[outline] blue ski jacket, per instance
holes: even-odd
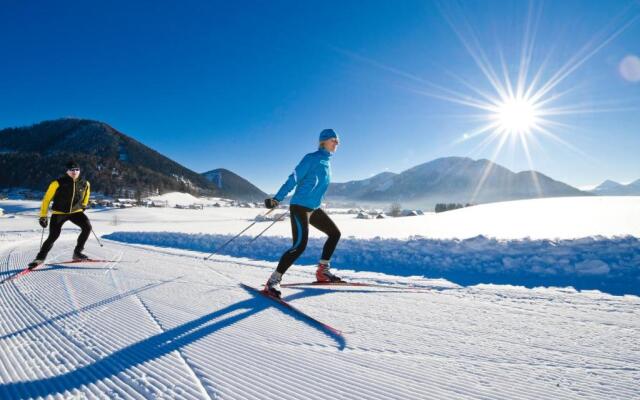
[[[306,154],[273,198],[280,203],[294,187],[297,187],[289,204],[303,206],[314,210],[320,207],[326,191],[330,183],[331,176],[330,161],[331,153],[324,149],[320,149],[315,152]]]

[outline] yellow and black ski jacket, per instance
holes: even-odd
[[[53,199],[52,214],[68,214],[82,212],[89,202],[90,192],[90,186],[89,182],[83,179],[78,179],[74,181],[70,176],[66,175],[51,182],[46,192],[42,202],[40,213],[40,217],[46,217],[48,212],[49,204]]]

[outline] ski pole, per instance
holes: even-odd
[[[100,241],[98,237],[95,233],[92,227],[91,230],[91,231],[96,239],[100,246],[101,247],[103,247],[103,245]]]
[[[256,220],[244,229],[239,233],[217,248],[216,248],[214,252],[203,259],[207,260],[217,253],[222,249],[249,229],[253,226],[258,222],[260,221]],[[276,208],[273,208],[269,210],[264,214],[261,216],[265,217],[271,213]]]
[[[41,240],[40,244],[40,248],[42,248],[43,240],[45,230],[44,226],[42,229]]]
[[[281,215],[275,220],[266,228],[251,240],[249,243],[252,243],[260,237],[275,224],[283,219],[284,219],[285,216],[289,214],[289,212],[286,212]]]

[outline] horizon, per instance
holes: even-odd
[[[466,158],[475,161],[485,161],[492,162],[510,170],[512,172],[516,174],[533,171],[528,169],[520,170],[514,170],[508,167],[487,158],[474,158],[466,156],[448,156],[444,155],[439,157],[424,161],[412,166],[406,168],[400,171],[393,171],[387,170],[372,174],[366,177],[355,177],[351,179],[333,183],[347,183],[353,181],[359,181],[368,179],[383,173],[389,172],[396,174],[400,174],[415,167],[441,159],[452,158]],[[0,127],[0,131],[5,129],[20,128],[24,128],[35,125],[39,123],[65,119],[80,120],[97,122],[107,124],[119,132],[141,142],[143,145],[148,146],[135,137],[126,132],[122,132],[117,128],[105,121],[92,120],[92,119],[74,116],[66,116],[51,120],[39,121],[32,124],[22,126]],[[605,182],[609,181],[626,186],[640,180],[640,178],[629,181],[619,181],[615,179],[607,178],[599,183],[577,186],[567,182],[560,181],[582,191],[589,191],[593,190]],[[264,190],[248,178],[239,174],[235,171],[224,166],[220,166],[200,172],[192,169],[187,165],[180,164],[199,174],[204,174],[215,170],[224,169],[237,174],[251,183],[257,186],[261,190],[268,194],[272,194],[276,192],[277,188],[272,192],[268,190]],[[553,176],[538,170],[533,170],[535,172],[545,175],[550,178],[556,180]],[[171,158],[164,154],[159,153],[166,157]],[[153,150],[157,150],[150,147]]]
[[[491,160],[515,172],[534,170],[579,189],[606,181],[632,182],[640,178],[638,91],[640,83],[640,57],[636,39],[640,36],[640,3],[636,1],[591,2],[573,1],[558,3],[503,1],[454,3],[410,1],[402,4],[372,3],[364,9],[356,3],[299,4],[285,1],[267,5],[256,3],[252,7],[192,0],[179,6],[154,2],[94,4],[80,2],[9,4],[0,34],[13,40],[0,43],[7,60],[0,67],[0,77],[5,96],[0,97],[0,125],[8,127],[25,126],[67,115],[104,122],[195,172],[225,167],[269,193],[275,192],[304,154],[315,150],[318,133],[325,128],[334,128],[341,137],[341,147],[331,161],[335,183],[365,179],[385,171],[397,173],[432,160],[449,156]]]

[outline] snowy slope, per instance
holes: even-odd
[[[640,373],[640,299],[632,296],[622,297],[555,289],[534,290],[505,286],[456,287],[445,282],[413,281],[432,290],[416,292],[390,289],[358,288],[321,289],[317,288],[285,289],[287,301],[344,331],[345,341],[239,287],[240,282],[257,285],[263,282],[274,264],[221,258],[205,263],[199,253],[163,249],[141,248],[107,241],[103,250],[92,244],[87,252],[119,262],[67,266],[54,263],[67,258],[73,246],[73,236],[67,236],[56,245],[48,267],[0,287],[3,301],[0,310],[0,399],[56,396],[80,398],[371,399],[462,399],[637,398]],[[2,251],[0,266],[3,274],[21,268],[37,247],[23,244]],[[287,277],[290,281],[311,280],[311,270],[295,266]],[[399,280],[391,276],[361,274],[360,279],[391,283]]]
[[[528,200],[483,205],[437,214],[376,220],[360,220],[342,210],[334,210],[333,216],[343,235],[334,257],[334,266],[344,269],[371,271],[404,276],[420,275],[451,280],[459,284],[499,283],[532,287],[541,286],[572,287],[582,290],[595,289],[614,294],[640,294],[640,197],[587,197]],[[209,253],[254,221],[255,216],[266,211],[259,209],[224,207],[190,210],[147,208],[91,210],[89,214],[96,231],[105,237],[128,243],[154,245],[205,252]],[[290,244],[290,222],[286,220],[273,225],[258,241],[252,241],[253,237],[271,225],[269,221],[257,223],[241,237],[222,250],[221,254],[258,260],[277,261],[282,253]],[[0,205],[14,218],[0,218],[0,244],[3,230],[18,232],[40,232],[35,220],[37,202],[0,201]],[[324,242],[324,234],[311,228],[308,249],[297,262],[303,265],[316,263]],[[66,224],[65,230],[77,230],[72,224]]]
[[[225,203],[231,200],[223,200],[219,198],[208,198],[196,197],[189,193],[171,192],[160,195],[152,196],[144,199],[161,204],[165,204],[169,207],[175,207],[176,205],[187,206],[195,204],[208,205],[212,205],[216,203]]]
[[[599,235],[608,237],[632,235],[640,238],[640,196],[618,197],[593,197],[551,198],[485,204],[438,214],[428,213],[423,216],[365,220],[356,219],[355,215],[342,213],[331,214],[345,237],[368,239],[377,237],[399,239],[405,239],[415,235],[435,239],[465,239],[480,235],[500,239],[573,239]],[[88,211],[94,226],[102,233],[110,233],[116,231],[178,231],[186,233],[236,234],[266,209],[226,207],[218,208],[208,207],[203,210],[184,210],[169,208],[98,209]],[[10,225],[0,217],[0,231],[6,229],[39,229],[34,221],[40,206],[39,202],[0,200],[0,207],[7,213],[18,212],[33,219],[23,218],[21,224],[15,221]],[[265,235],[290,237],[291,231],[289,221],[285,220],[271,228]],[[311,228],[310,237],[324,237],[321,232]],[[180,197],[172,195],[168,199],[174,201]],[[192,204],[187,194],[185,204]],[[204,203],[205,199],[198,199],[197,203]],[[261,223],[264,228],[268,223]]]
[[[194,210],[156,209],[92,210],[89,214],[106,247],[100,248],[91,237],[87,253],[113,262],[89,264],[59,264],[70,257],[78,229],[67,223],[47,262],[51,264],[0,287],[0,399],[28,398],[333,399],[631,399],[640,397],[640,297],[631,295],[615,296],[598,291],[488,284],[465,286],[408,267],[437,265],[470,275],[481,266],[486,273],[499,260],[503,270],[520,271],[529,264],[556,268],[537,272],[545,287],[558,274],[583,272],[593,280],[619,279],[633,285],[640,259],[640,198],[604,198],[550,199],[493,204],[422,217],[362,221],[345,214],[333,214],[344,235],[334,261],[339,273],[347,279],[391,285],[396,288],[350,287],[331,288],[310,287],[284,288],[284,297],[296,307],[342,331],[343,338],[239,286],[242,282],[259,287],[275,267],[276,258],[289,242],[289,221],[277,223],[267,236],[246,247],[246,242],[269,223],[261,221],[226,254],[203,262],[212,238],[215,244],[246,227],[261,210],[233,208]],[[41,232],[36,223],[37,202],[0,202],[8,215],[0,217],[0,279],[21,270],[37,251]],[[286,274],[285,283],[313,280],[312,264],[322,243],[313,229],[307,256]],[[125,235],[134,235],[127,243],[103,239]],[[382,257],[387,269],[375,269],[377,257]],[[599,264],[584,261],[604,260],[608,272]]]

